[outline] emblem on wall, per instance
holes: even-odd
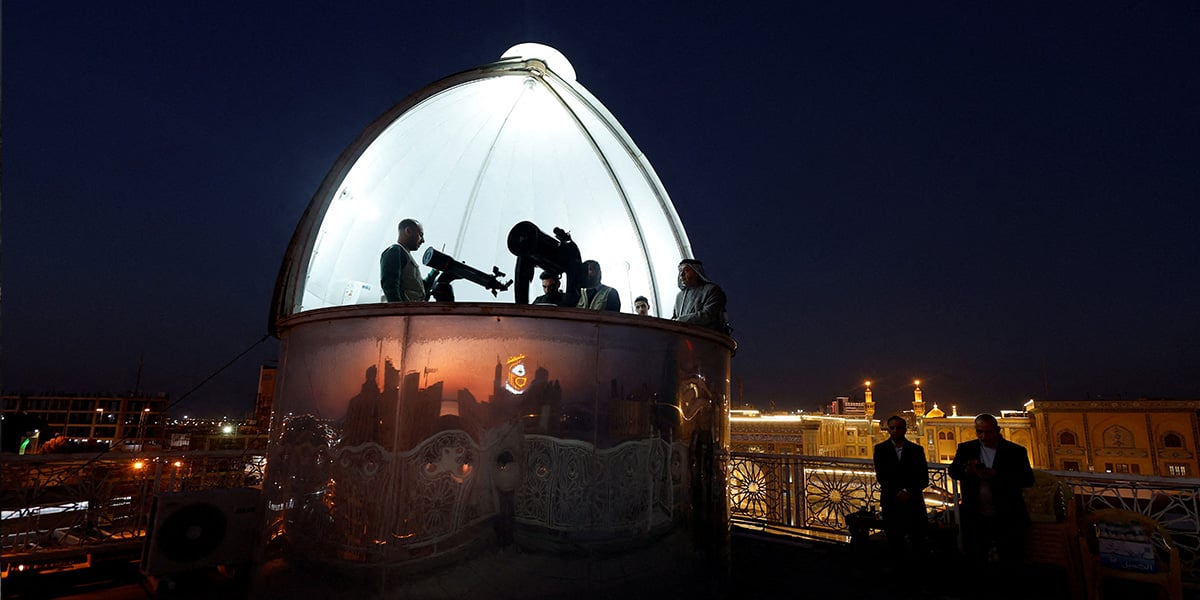
[[[514,394],[523,394],[529,382],[529,380],[524,362],[526,356],[522,354],[510,358],[506,361],[507,377],[505,386],[508,391]]]

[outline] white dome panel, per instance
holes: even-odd
[[[426,244],[486,273],[495,266],[512,276],[516,259],[506,247],[508,231],[519,221],[531,221],[548,233],[556,226],[571,232],[584,258],[600,261],[605,282],[620,292],[623,312],[632,312],[633,296],[649,296],[653,314],[668,317],[675,293],[677,261],[690,255],[690,245],[671,202],[653,170],[611,114],[577,82],[567,59],[543,46],[524,44],[509,51],[521,56],[448,77],[414,94],[377,119],[343,154],[317,192],[292,241],[276,293],[276,316],[333,306],[380,301],[378,255],[396,240],[399,220],[412,217],[424,223]],[[454,286],[457,301],[513,302],[512,289],[495,298],[484,288],[461,279]],[[572,71],[566,79],[550,69],[557,62]],[[541,292],[536,277],[531,284],[531,296]],[[547,61],[529,57],[540,51]],[[425,248],[413,253],[419,259]]]

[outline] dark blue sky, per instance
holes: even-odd
[[[908,402],[912,378],[921,377],[927,401],[959,405],[967,412],[1018,407],[1025,397],[1200,397],[1200,240],[1200,7],[1152,2],[875,4],[687,3],[389,2],[6,2],[3,8],[2,384],[5,391],[121,391],[133,389],[143,356],[141,389],[181,396],[264,334],[271,293],[284,251],[302,212],[336,157],[376,116],[422,86],[451,73],[492,61],[515,42],[534,41],[554,46],[571,60],[580,81],[616,115],[659,173],[709,274],[726,288],[739,350],[732,367],[748,402],[809,408],[834,396],[861,393],[861,380],[872,378],[882,413]],[[271,339],[186,399],[180,413],[245,412],[252,406],[258,365],[274,356],[278,343]]]

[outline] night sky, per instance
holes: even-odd
[[[540,2],[62,2],[29,0],[3,5],[2,388],[7,392],[168,392],[178,400],[244,349],[254,349],[174,407],[175,414],[242,414],[252,409],[259,365],[276,357],[278,341],[263,338],[275,279],[294,227],[333,161],[374,118],[411,93],[443,76],[493,61],[518,41],[547,43],[567,55],[583,84],[610,109],[655,166],[709,275],[726,289],[738,350],[732,369],[748,403],[810,409],[838,395],[861,395],[863,379],[872,379],[880,413],[896,410],[911,399],[911,380],[920,377],[927,402],[968,412],[1018,408],[1026,398],[1200,397],[1200,7],[1149,2],[871,4],[754,2],[604,3]]]

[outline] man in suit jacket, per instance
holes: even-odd
[[[998,556],[1003,563],[1018,561],[1023,557],[1024,533],[1030,521],[1022,493],[1023,488],[1033,486],[1034,478],[1027,451],[1024,446],[1002,439],[996,417],[985,413],[975,418],[977,440],[959,444],[949,471],[951,477],[961,482],[962,504],[960,513],[964,547],[968,558],[981,562],[986,562],[991,545],[995,544]]]
[[[875,445],[873,458],[875,471],[880,488],[880,501],[884,526],[889,546],[898,551],[904,551],[907,536],[916,559],[925,551],[925,531],[927,524],[927,516],[923,493],[928,484],[928,467],[923,447],[905,439],[908,424],[900,416],[890,416],[886,422],[890,439]]]

